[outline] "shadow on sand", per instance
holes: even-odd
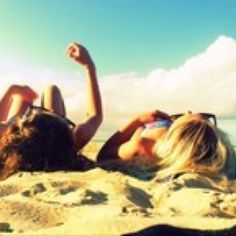
[[[182,228],[176,227],[169,225],[156,225],[141,230],[136,232],[125,234],[122,235],[125,236],[236,236],[236,225],[231,228],[219,230],[201,230]]]

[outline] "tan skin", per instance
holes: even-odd
[[[133,161],[137,156],[141,156],[148,161],[155,161],[153,150],[154,145],[158,142],[162,140],[168,131],[169,127],[161,127],[148,130],[145,130],[144,125],[153,122],[158,119],[161,120],[168,120],[174,123],[174,120],[167,114],[163,112],[156,110],[158,111],[144,113],[135,118],[122,128],[113,134],[104,145],[98,155],[97,160],[98,162],[103,161],[114,159],[120,159],[124,161]],[[198,119],[204,119],[198,114],[187,113],[178,119],[179,120],[187,119],[191,118]]]
[[[72,131],[73,136],[74,140],[75,150],[78,151],[85,145],[87,144],[94,135],[99,127],[103,119],[101,98],[96,74],[96,69],[91,57],[88,52],[83,46],[76,43],[71,43],[68,47],[66,51],[67,55],[75,62],[83,67],[87,76],[86,87],[87,102],[86,109],[87,118],[83,123],[79,123]],[[37,96],[36,92],[31,88],[27,86],[12,85],[6,92],[0,101],[0,136],[4,131],[9,124],[8,120],[14,116],[23,114],[29,106],[33,104]],[[50,85],[44,90],[42,104],[43,107],[52,111],[52,115],[57,114],[65,116],[66,115],[66,111],[63,99],[60,90],[54,85]],[[64,122],[63,118],[61,122]]]
[[[86,110],[87,118],[82,124],[78,124],[73,131],[73,134],[75,142],[75,146],[76,150],[80,150],[83,146],[87,144],[94,135],[95,134],[103,119],[102,106],[101,98],[96,74],[96,69],[91,57],[86,49],[82,46],[75,43],[73,43],[68,46],[67,52],[68,56],[83,67],[87,76],[86,90],[87,98],[87,103]]]
[[[8,120],[12,117],[18,115],[22,114],[25,112],[29,105],[32,105],[33,101],[38,97],[37,93],[27,86],[15,85],[11,85],[6,91],[0,101],[0,135],[4,132],[5,128],[9,125],[5,122]]]

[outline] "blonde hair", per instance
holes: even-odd
[[[177,119],[172,125],[163,139],[154,146],[154,151],[157,157],[160,170],[158,175],[162,178],[182,172],[193,172],[206,175],[212,175],[221,172],[226,164],[228,153],[228,148],[220,132],[206,120],[194,118],[182,119]]]

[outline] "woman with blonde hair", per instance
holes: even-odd
[[[235,166],[235,160],[232,147],[224,134],[218,129],[215,115],[207,113],[198,113],[194,114],[190,112],[183,114],[169,115],[160,111],[156,111],[139,115],[124,127],[118,131],[105,143],[100,152],[97,159],[100,162],[111,160],[122,160],[123,163],[134,163],[141,165],[158,168],[158,175],[162,178],[175,175],[184,172],[193,172],[210,176],[223,172],[230,176],[236,173]]]
[[[87,168],[87,163],[90,167],[90,162],[77,155],[78,151],[89,142],[96,132],[102,121],[102,106],[99,88],[96,75],[96,68],[87,50],[82,46],[76,43],[73,43],[68,46],[67,52],[68,56],[83,67],[87,75],[86,94],[87,92],[87,105],[86,109],[87,117],[83,123],[75,124],[66,117],[66,111],[61,93],[58,87],[54,85],[48,86],[43,93],[42,105],[38,107],[33,105],[34,100],[37,98],[37,94],[30,87],[26,86],[12,85],[7,91],[0,101],[0,176],[2,180],[18,170],[32,171],[41,170],[49,171],[62,170],[83,170]]]

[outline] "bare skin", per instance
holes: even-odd
[[[86,112],[87,116],[86,120],[82,123],[78,123],[72,131],[74,139],[75,150],[78,151],[85,145],[89,142],[96,132],[101,123],[103,118],[101,98],[96,74],[96,69],[91,57],[86,49],[82,46],[76,43],[71,43],[68,47],[66,52],[69,57],[75,62],[81,65],[84,69],[87,76],[86,91],[87,97],[87,101]],[[37,96],[36,92],[28,86],[12,85],[7,91],[4,95],[0,102],[0,111],[1,109],[0,118],[0,136],[2,132],[3,133],[8,124],[6,123],[10,118],[15,116],[24,114],[27,108],[32,105]],[[66,111],[64,101],[61,92],[58,87],[54,85],[49,85],[44,91],[42,99],[42,107],[43,107],[53,112],[52,113],[64,116],[66,115]]]
[[[99,162],[108,160],[113,159],[120,159],[124,161],[131,161],[135,160],[138,155],[147,160],[142,160],[142,163],[155,161],[153,150],[154,145],[155,145],[164,138],[168,131],[169,127],[160,127],[148,130],[145,130],[144,125],[152,122],[158,119],[163,120],[168,120],[174,122],[171,117],[167,114],[163,112],[159,111],[155,111],[142,114],[129,122],[128,124],[113,134],[104,145],[98,155],[97,160]],[[204,119],[198,114],[187,113],[178,119],[179,120],[187,119],[191,118],[198,119]]]
[[[86,110],[87,118],[82,124],[78,124],[75,128],[73,132],[74,136],[76,149],[79,150],[85,145],[87,144],[89,140],[93,137],[101,123],[103,119],[102,106],[101,99],[96,73],[96,69],[91,57],[86,49],[82,46],[75,43],[73,43],[68,46],[67,52],[68,56],[76,62],[80,64],[84,69],[88,79],[87,80],[86,88],[87,100]]]
[[[26,86],[15,85],[11,85],[7,90],[3,96],[0,101],[0,111],[1,109],[0,118],[0,136],[7,126],[7,121],[11,118],[17,115],[23,114],[25,112],[29,105],[32,105],[34,101],[37,97],[38,96],[35,91],[33,91],[30,87]]]
[[[156,129],[155,132],[147,133],[145,135],[142,135],[144,130],[144,125],[151,122],[155,121],[157,119],[171,119],[166,113],[159,111],[152,112],[148,112],[140,115],[132,120],[126,125],[122,128],[116,132],[111,137],[104,145],[98,155],[97,161],[102,161],[112,159],[121,159],[126,161],[133,160],[135,156],[139,155],[152,156],[152,149],[155,142],[158,139],[168,130],[165,128]]]

